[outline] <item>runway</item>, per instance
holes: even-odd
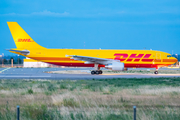
[[[87,68],[0,68],[0,79],[44,79],[65,80],[80,80],[97,79],[101,79],[118,78],[142,78],[159,77],[180,77],[180,74],[157,74],[159,75],[151,74],[139,74],[131,73],[107,74],[98,75],[84,74],[59,74],[47,73],[45,72],[52,71],[56,71],[73,70],[87,70]],[[91,70],[91,68],[88,68],[88,70]],[[179,70],[180,70],[180,69],[176,69]]]

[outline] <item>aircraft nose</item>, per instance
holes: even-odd
[[[173,57],[175,62],[179,61],[178,60],[177,58]]]

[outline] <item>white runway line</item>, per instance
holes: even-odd
[[[11,67],[7,68],[1,71],[0,72],[1,73],[9,69],[11,69],[9,68]]]
[[[0,76],[0,78],[3,77],[3,78],[6,77],[15,77],[13,78],[22,77],[52,77],[50,76]]]

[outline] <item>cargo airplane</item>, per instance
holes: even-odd
[[[8,25],[13,38],[16,45],[16,48],[12,49],[9,49],[10,52],[18,54],[29,58],[48,63],[61,66],[78,67],[94,67],[94,70],[90,72],[92,73],[90,74],[102,74],[102,70],[99,69],[101,68],[105,68],[110,69],[116,71],[120,71],[127,70],[127,68],[156,68],[155,72],[153,73],[158,74],[158,68],[166,66],[168,66],[177,62],[177,59],[171,56],[171,54],[165,52],[150,50],[112,50],[90,49],[48,49],[37,44],[21,27],[17,22],[7,22]]]

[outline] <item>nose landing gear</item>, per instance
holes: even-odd
[[[155,71],[154,74],[158,74],[158,71]]]
[[[158,74],[158,69],[160,68],[156,67],[156,72],[155,70],[154,74]]]

